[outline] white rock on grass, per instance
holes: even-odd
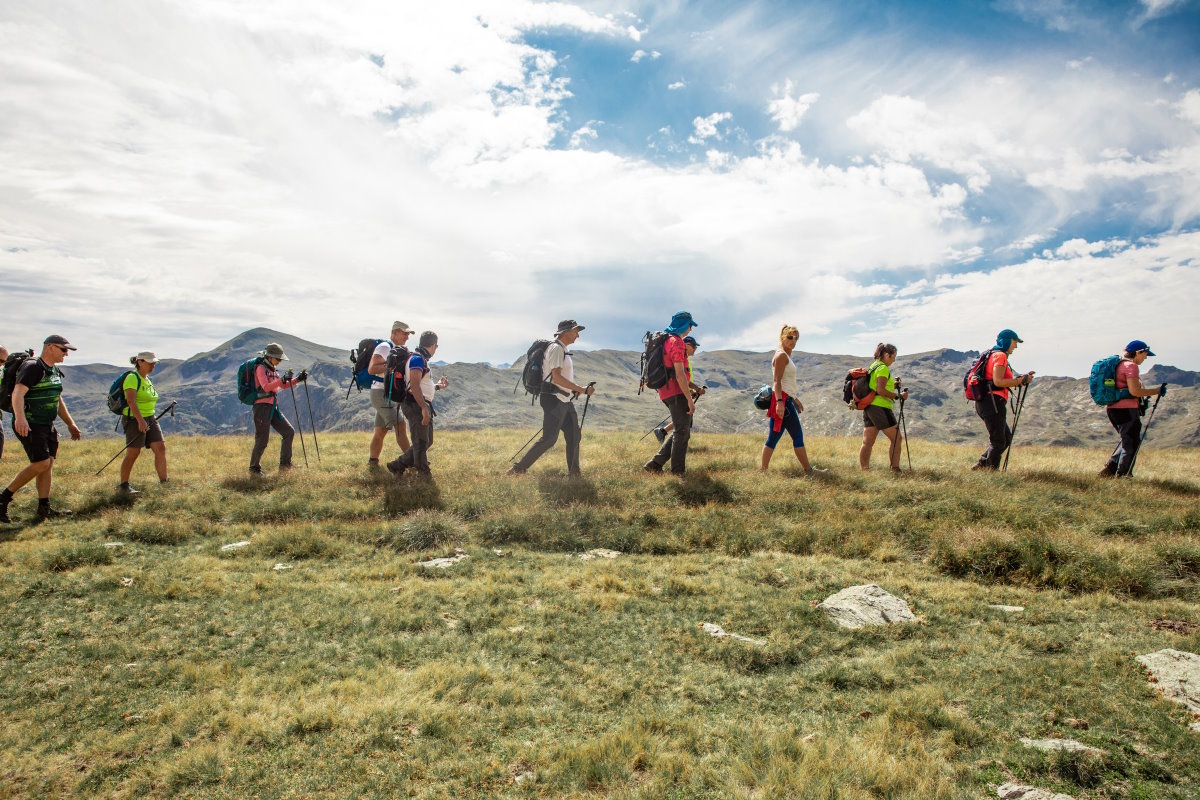
[[[272,567],[273,571],[279,572],[293,569],[293,565],[288,564],[280,562],[282,563],[277,563]]]
[[[461,550],[456,550],[456,554],[451,557],[436,558],[426,562],[420,562],[418,565],[424,568],[447,568],[459,562],[469,558],[469,554]]]
[[[125,542],[116,541],[104,543],[104,547],[112,549],[116,548],[120,548],[125,546]]]
[[[586,561],[596,558],[615,559],[622,555],[621,552],[600,548],[590,550],[585,553],[579,554],[578,559]]]
[[[1150,654],[1136,657],[1138,662],[1142,663],[1166,698],[1186,706],[1192,714],[1200,715],[1200,655],[1167,648]],[[1200,732],[1200,722],[1189,725],[1192,730]]]
[[[250,541],[240,541],[238,542],[232,543],[225,545],[220,548],[220,552],[228,552],[242,549],[250,545]]]
[[[839,626],[851,629],[857,629],[868,626],[911,622],[915,621],[915,617],[905,601],[890,594],[877,585],[869,584],[849,587],[829,597],[818,606]]]
[[[1023,737],[1020,740],[1023,745],[1035,749],[1052,752],[1080,752],[1095,755],[1102,755],[1103,751],[1071,739],[1035,739]]]
[[[1021,613],[1025,610],[1023,606],[1019,606],[996,604],[991,604],[987,608],[1007,613]]]
[[[1074,800],[1070,796],[1035,787],[1018,784],[1008,783],[998,787],[997,794],[1003,800]]]
[[[699,627],[714,638],[728,638],[760,646],[765,645],[764,641],[755,639],[739,634],[726,632],[722,627],[713,623],[701,622]]]

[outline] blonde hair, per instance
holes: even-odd
[[[781,328],[779,336],[781,346],[789,333],[794,333],[798,340],[798,328],[792,325],[785,323]]]

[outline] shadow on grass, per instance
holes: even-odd
[[[538,490],[544,501],[549,504],[560,506],[578,503],[585,504],[599,504],[599,494],[594,482],[581,477],[573,477],[551,474],[543,474],[538,477]]]
[[[1046,470],[1025,473],[1025,477],[1029,480],[1040,483],[1058,486],[1079,491],[1090,492],[1095,490],[1099,479],[1092,475],[1080,474],[1068,474]]]
[[[78,518],[95,516],[109,509],[132,508],[136,502],[136,497],[113,492],[89,497],[82,505],[73,509],[73,517]]]
[[[1151,479],[1144,482],[1147,485],[1169,493],[1191,497],[1200,496],[1200,486],[1186,481],[1173,480],[1169,479]]]
[[[274,481],[265,476],[254,477],[248,475],[241,477],[230,477],[221,482],[222,487],[230,491],[246,494],[263,494],[271,492],[275,487]]]
[[[731,504],[737,501],[737,497],[734,491],[725,483],[715,479],[703,472],[688,472],[670,485],[670,489],[679,501],[688,506],[703,506],[710,503]]]
[[[401,515],[420,510],[438,511],[444,509],[445,505],[438,485],[431,477],[419,475],[407,475],[401,478],[393,478],[385,485],[384,508],[387,513],[394,515]]]

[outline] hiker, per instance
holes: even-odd
[[[410,467],[423,475],[431,475],[427,453],[433,442],[433,427],[432,420],[434,413],[432,402],[435,390],[444,389],[448,384],[448,378],[444,376],[435,384],[430,373],[430,363],[438,348],[438,335],[432,331],[425,331],[420,334],[418,348],[409,358],[405,367],[408,395],[403,402],[402,411],[407,420],[413,442],[401,456],[386,465],[388,470],[399,476]]]
[[[9,355],[8,349],[1,345],[0,346],[0,381],[3,381],[4,369],[4,363],[7,359]],[[2,460],[5,439],[4,438],[2,420],[2,414],[0,414],[0,460]]]
[[[683,388],[690,386],[687,349],[683,339],[697,324],[688,311],[680,311],[673,315],[671,322],[664,330],[668,335],[663,345],[663,355],[662,362],[668,376],[666,383],[657,390],[660,399],[668,409],[673,427],[672,431],[653,458],[642,466],[646,472],[661,473],[667,462],[671,463],[671,474],[682,475],[686,472],[686,457],[695,405],[691,393]]]
[[[863,440],[859,455],[860,470],[868,471],[873,447],[879,433],[883,433],[890,443],[889,456],[890,469],[895,472],[899,471],[900,454],[898,422],[893,410],[895,398],[907,399],[908,393],[906,389],[897,393],[900,382],[891,375],[890,370],[896,359],[897,347],[889,343],[879,343],[874,353],[874,360],[868,368],[868,385],[875,395],[872,401],[863,411],[864,427]]]
[[[280,344],[270,342],[259,354],[261,361],[254,367],[254,381],[256,390],[261,396],[253,403],[253,416],[255,431],[255,441],[251,457],[249,471],[254,477],[263,475],[260,464],[261,458],[268,444],[270,431],[272,427],[281,437],[279,469],[283,471],[291,469],[292,445],[295,431],[278,406],[277,393],[291,388],[307,379],[307,371],[303,370],[294,378],[291,369],[281,376],[278,370],[279,363],[289,360]]]
[[[698,341],[691,335],[684,337],[684,341],[688,358],[687,371],[689,383],[689,389],[694,403],[698,401],[699,397],[707,392],[705,387],[696,385],[692,380],[692,371],[691,360],[699,346]],[[674,429],[674,423],[668,421],[652,430],[660,444],[664,442],[666,438]]]
[[[798,398],[795,363],[791,356],[798,338],[798,328],[785,323],[780,330],[780,347],[772,357],[772,400],[768,410],[768,432],[761,456],[761,471],[767,471],[776,446],[786,430],[791,437],[794,452],[805,474],[810,476],[815,472],[807,457],[799,414],[803,411],[803,405]]]
[[[1142,427],[1141,417],[1147,404],[1146,398],[1166,395],[1166,383],[1154,388],[1146,388],[1141,384],[1139,367],[1147,358],[1155,355],[1144,341],[1132,340],[1125,348],[1124,353],[1116,369],[1116,389],[1126,389],[1131,396],[1106,406],[1107,416],[1120,437],[1119,442],[1108,461],[1099,473],[1102,478],[1128,477],[1141,442],[1140,434]]]
[[[404,347],[413,331],[403,321],[395,321],[392,325],[390,339],[384,340],[374,349],[368,368],[372,381],[369,393],[371,405],[375,410],[374,428],[369,450],[368,467],[378,469],[380,456],[388,429],[394,429],[395,440],[402,454],[411,446],[407,432],[406,423],[400,412],[400,403],[391,403],[385,383],[388,357],[394,347]]]
[[[142,351],[129,359],[136,369],[126,375],[121,387],[126,399],[127,407],[123,410],[121,420],[127,445],[126,451],[120,468],[120,482],[117,492],[129,496],[134,496],[140,493],[129,484],[132,469],[143,448],[148,446],[154,455],[155,470],[161,483],[169,483],[164,435],[155,416],[158,395],[149,376],[157,365],[156,353],[149,351]]]
[[[54,423],[56,418],[62,419],[66,424],[72,440],[80,440],[81,434],[62,399],[63,376],[57,365],[63,362],[69,351],[77,349],[59,334],[45,338],[40,357],[25,359],[17,372],[12,395],[13,431],[24,448],[30,462],[0,494],[0,523],[11,522],[7,512],[15,493],[28,483],[34,480],[39,499],[34,521],[70,515],[71,511],[56,509],[50,505],[53,469],[58,449],[58,436]]]
[[[561,431],[564,435],[568,473],[571,477],[580,477],[580,450],[581,432],[574,401],[580,394],[590,396],[594,393],[594,386],[583,386],[575,382],[572,356],[566,349],[576,342],[585,327],[574,320],[564,320],[559,323],[552,342],[547,346],[542,362],[544,380],[539,399],[543,412],[543,435],[509,471],[508,475],[523,475],[547,451],[555,444]]]
[[[972,469],[994,471],[999,469],[1004,452],[1011,445],[1012,433],[1006,421],[1010,389],[1029,385],[1035,373],[1031,371],[1019,376],[1013,374],[1008,358],[1023,340],[1011,329],[1004,329],[998,334],[995,347],[988,357],[983,375],[987,389],[987,396],[975,402],[977,415],[983,420],[989,436],[989,444]]]

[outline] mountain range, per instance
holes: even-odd
[[[318,431],[370,431],[373,415],[366,392],[347,391],[351,373],[348,347],[325,346],[267,328],[255,328],[187,360],[163,359],[152,376],[160,395],[160,410],[171,400],[179,401],[174,418],[163,421],[166,435],[248,434],[251,430],[249,410],[236,399],[236,367],[274,340],[290,355],[286,367],[309,369],[309,399]],[[984,441],[983,426],[961,392],[962,377],[978,353],[943,349],[900,357],[893,370],[910,392],[905,413],[909,436],[944,442]],[[437,425],[445,430],[540,426],[541,412],[519,386],[523,356],[507,366],[495,367],[482,363],[438,363],[434,369],[435,377],[448,376],[451,385],[436,394]],[[697,405],[695,427],[698,432],[750,432],[764,429],[764,413],[753,407],[751,397],[769,379],[771,353],[734,350],[700,351],[693,361],[694,379],[709,390]],[[597,390],[588,407],[585,429],[646,431],[667,414],[653,392],[637,393],[641,353],[635,351],[595,350],[574,353],[577,382],[596,381]],[[1086,379],[1039,376],[1029,390],[1020,426],[1020,440],[1045,444],[1088,446],[1114,444],[1115,436],[1102,409],[1090,400]],[[795,352],[805,431],[820,435],[861,435],[861,414],[847,409],[840,399],[846,370],[869,363],[870,357]],[[1200,373],[1156,365],[1143,376],[1147,386],[1167,381],[1171,386],[1154,419],[1152,436],[1156,447],[1200,446]],[[93,364],[65,367],[65,399],[86,435],[114,435],[115,418],[107,409],[104,398],[112,381],[128,367]],[[305,431],[311,429],[304,392],[298,388],[296,398]],[[286,392],[279,401],[290,419],[295,416],[291,395]]]

